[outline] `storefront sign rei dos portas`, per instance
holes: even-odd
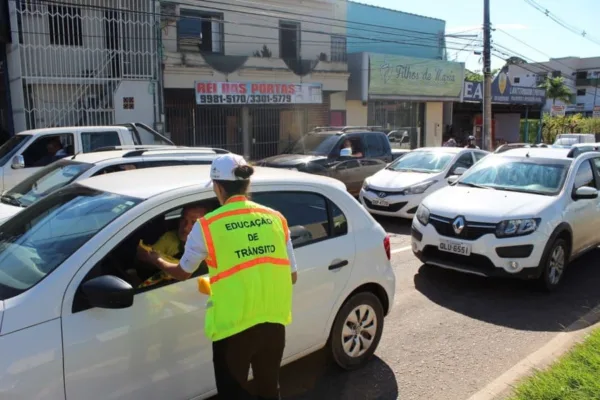
[[[510,82],[510,80],[504,72],[498,74],[492,83],[492,103],[499,104],[511,104],[534,105],[540,105],[545,104],[546,98],[546,93],[545,89],[532,87],[527,87],[513,86]],[[463,101],[468,102],[481,102],[483,99],[483,82],[465,81],[463,89]]]
[[[218,82],[196,81],[195,85],[196,101],[198,105],[234,105],[257,104],[322,104],[322,84],[318,83],[278,83],[256,82]]]

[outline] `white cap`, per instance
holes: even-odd
[[[352,156],[352,150],[349,148],[342,148],[340,152],[340,156]]]
[[[210,176],[211,180],[218,180],[231,181],[242,180],[244,179],[235,176],[234,171],[236,167],[241,166],[247,165],[246,161],[242,156],[230,153],[228,154],[220,155],[212,161],[211,168]]]

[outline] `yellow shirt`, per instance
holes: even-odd
[[[163,254],[170,257],[175,257],[180,251],[181,242],[178,236],[176,231],[168,231],[162,235],[152,247],[156,252]]]

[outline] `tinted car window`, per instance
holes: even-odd
[[[473,152],[475,158],[475,162],[477,162],[486,156],[488,154],[481,152]]]
[[[470,152],[464,154],[460,156],[454,165],[453,168],[454,169],[461,167],[467,169],[474,165],[473,158]]]
[[[330,231],[329,220],[328,201],[322,196],[316,193],[302,192],[259,192],[252,194],[252,200],[281,212],[286,219],[291,233],[292,243],[297,247],[332,237],[341,235],[347,233],[347,224],[346,217],[338,207],[332,207],[332,219],[334,223],[334,227]]]
[[[372,157],[376,157],[385,156],[386,152],[381,141],[379,139],[379,135],[375,134],[365,134],[364,137],[366,142],[367,150],[366,152],[368,156]]]
[[[118,132],[114,131],[107,131],[105,132],[82,132],[81,136],[82,142],[83,152],[90,152],[95,150],[99,148],[105,147],[120,146],[121,144]]]

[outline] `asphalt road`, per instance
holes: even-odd
[[[386,400],[390,399],[415,400],[465,400],[528,355],[541,347],[554,336],[600,303],[600,250],[596,250],[573,264],[565,277],[564,285],[559,292],[548,294],[536,290],[530,283],[513,280],[492,280],[423,266],[409,250],[393,254],[392,259],[397,278],[395,306],[385,321],[384,333],[375,357],[367,366],[358,371],[344,372],[333,365],[326,351],[319,352],[284,368],[281,382],[283,398],[293,400]],[[409,222],[380,219],[382,226],[392,234],[392,249],[400,249],[410,245]]]

